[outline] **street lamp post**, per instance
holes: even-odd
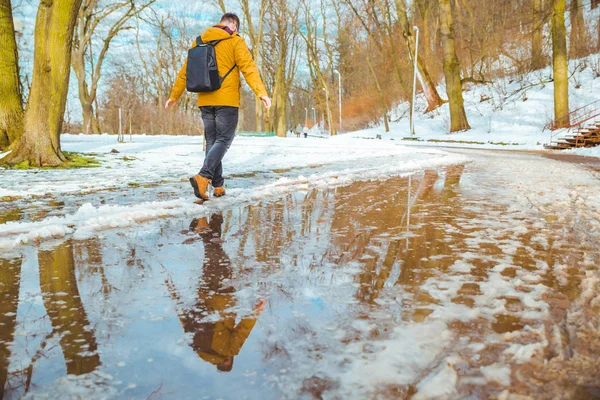
[[[414,126],[414,106],[416,91],[417,70],[418,66],[418,53],[419,33],[419,29],[416,25],[412,28],[416,31],[416,41],[414,59],[414,65],[413,84],[412,99],[411,104],[410,123],[410,127],[411,135],[415,135]]]
[[[304,126],[307,126],[308,114],[308,110],[305,106],[305,119]]]
[[[340,133],[342,130],[342,89],[341,78],[341,74],[338,70],[334,70],[334,73],[338,74],[339,91],[339,102],[338,100],[339,106],[339,117],[340,129]]]
[[[331,124],[331,117],[329,107],[329,103],[328,90],[325,86],[323,89],[326,93],[326,105],[328,121],[328,128],[331,134],[332,127]]]
[[[314,107],[312,107],[313,113],[313,127],[316,123],[316,111]]]

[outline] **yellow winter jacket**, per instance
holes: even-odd
[[[232,35],[217,25],[205,31],[200,37],[204,43],[217,40],[222,40],[215,47],[217,61],[220,76],[223,77],[235,63],[237,66],[222,83],[221,87],[218,91],[198,93],[198,106],[225,106],[240,107],[240,92],[241,82],[239,72],[241,71],[250,87],[259,98],[268,95],[261,78],[257,67],[243,38],[236,33]],[[170,100],[177,101],[186,88],[186,77],[187,59],[178,75],[170,96]],[[193,40],[192,48],[196,46],[196,40]]]
[[[234,318],[227,318],[215,323],[212,340],[210,345],[210,349],[197,349],[197,355],[204,360],[215,365],[223,362],[231,357],[237,356],[241,350],[245,342],[248,338],[256,323],[256,318],[246,318],[241,320],[236,327]]]

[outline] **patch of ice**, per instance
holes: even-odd
[[[458,375],[453,366],[453,358],[445,361],[441,367],[428,376],[417,385],[418,392],[413,397],[414,400],[424,400],[435,399],[442,400],[455,398],[458,394],[456,390],[456,384],[458,380]]]
[[[499,363],[495,363],[490,365],[479,368],[481,372],[488,382],[496,382],[504,386],[510,386],[510,375],[511,371],[509,366],[503,365]]]

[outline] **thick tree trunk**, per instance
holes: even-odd
[[[42,0],[38,8],[35,30],[34,61],[32,83],[25,113],[24,132],[19,141],[10,146],[14,151],[1,161],[12,164],[28,161],[31,166],[48,167],[56,167],[66,160],[60,149],[60,139],[67,97],[70,72],[71,50],[73,33],[76,19],[82,0]]]
[[[571,34],[569,44],[569,55],[571,59],[579,58],[588,54],[588,43],[584,20],[583,13],[583,7],[582,0],[571,0],[570,9]]]
[[[568,95],[568,64],[566,38],[565,20],[564,16],[565,10],[565,0],[553,0],[552,19],[552,38],[553,60],[554,90],[554,102],[555,128],[564,127],[570,125]]]
[[[40,285],[44,304],[56,338],[60,338],[60,343],[65,361],[67,373],[73,375],[80,375],[94,371],[100,364],[100,359],[97,350],[97,342],[93,330],[88,330],[89,322],[78,290],[72,244],[67,241],[51,251],[38,251]]]
[[[11,0],[0,0],[0,149],[4,149],[18,140],[22,133],[23,119],[22,99],[21,94],[19,76],[17,46],[16,42],[12,12]]]
[[[7,380],[9,367],[9,361],[11,353],[11,346],[13,341],[16,326],[20,281],[21,260],[10,261],[0,258],[0,361],[0,400],[4,395],[4,388]]]
[[[543,39],[543,29],[545,22],[543,12],[543,0],[533,0],[533,11],[532,20],[533,26],[531,48],[531,70],[537,70],[544,67],[544,60],[542,51]]]
[[[452,13],[450,0],[439,0],[440,8],[440,29],[442,37],[444,56],[444,71],[446,83],[446,91],[449,101],[451,123],[450,132],[462,131],[470,129],[464,108],[464,102],[462,94],[462,85],[460,75],[460,66],[455,47],[454,30],[452,20]]]
[[[423,90],[428,103],[428,106],[425,112],[429,112],[441,106],[444,102],[439,95],[434,83],[429,74],[422,57],[418,55],[417,62],[417,76]],[[406,8],[405,0],[395,0],[398,17],[401,26],[403,30],[403,35],[407,42],[410,59],[414,62],[415,37],[409,23]]]

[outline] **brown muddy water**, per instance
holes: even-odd
[[[473,190],[478,168],[470,164],[423,171],[412,176],[358,183],[334,189],[297,192],[284,198],[188,219],[161,220],[132,229],[108,231],[96,238],[25,247],[20,258],[0,259],[0,398],[166,398],[181,399],[412,398],[499,398],[510,393],[542,398],[598,398],[600,392],[595,306],[584,301],[600,284],[584,277],[598,266],[599,251],[571,240],[572,228],[548,219],[544,224],[528,210],[510,209],[496,199],[504,195],[495,182],[478,182],[490,190]]]

